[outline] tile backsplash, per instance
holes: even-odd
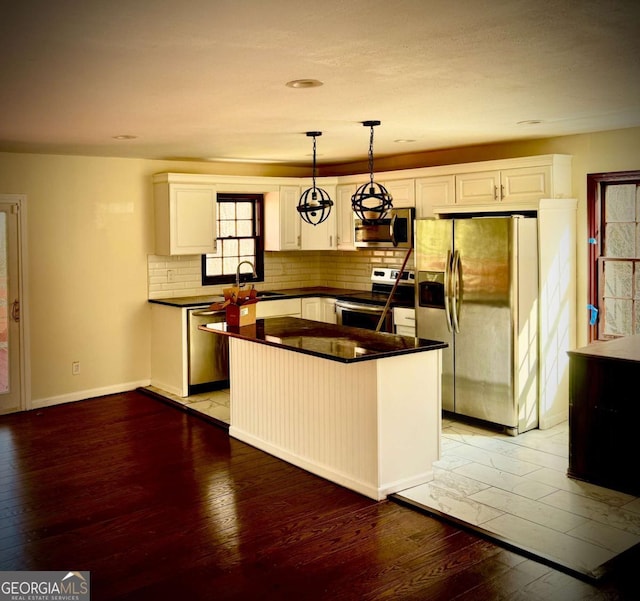
[[[290,288],[322,286],[367,290],[371,286],[370,279],[371,269],[377,265],[400,268],[404,260],[406,251],[386,250],[359,250],[357,251],[311,251],[265,252],[265,280],[255,286],[260,290],[277,290]],[[221,294],[223,286],[201,286],[201,256],[166,256],[148,255],[148,299]],[[407,263],[407,269],[413,269],[413,255]]]

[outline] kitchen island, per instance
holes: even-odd
[[[289,317],[256,320],[252,325],[233,328],[224,323],[208,324],[199,328],[230,337],[231,416],[229,435],[304,469],[376,500],[383,499],[389,494],[429,481],[433,478],[432,465],[440,456],[441,404],[441,355],[444,343]]]

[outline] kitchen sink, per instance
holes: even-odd
[[[259,291],[258,290],[257,295],[258,298],[262,297],[283,296],[283,293],[272,291]]]

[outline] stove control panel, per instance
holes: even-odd
[[[372,271],[371,280],[373,283],[388,284],[394,284],[398,278],[400,271],[399,269],[391,268],[374,268]],[[414,286],[415,282],[415,272],[410,270],[404,270],[400,276],[398,283],[398,285],[405,285]]]

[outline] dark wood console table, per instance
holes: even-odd
[[[576,350],[568,352],[570,360],[569,443],[569,464],[568,475],[574,478],[640,496],[640,378],[640,334],[608,341],[596,342]]]

